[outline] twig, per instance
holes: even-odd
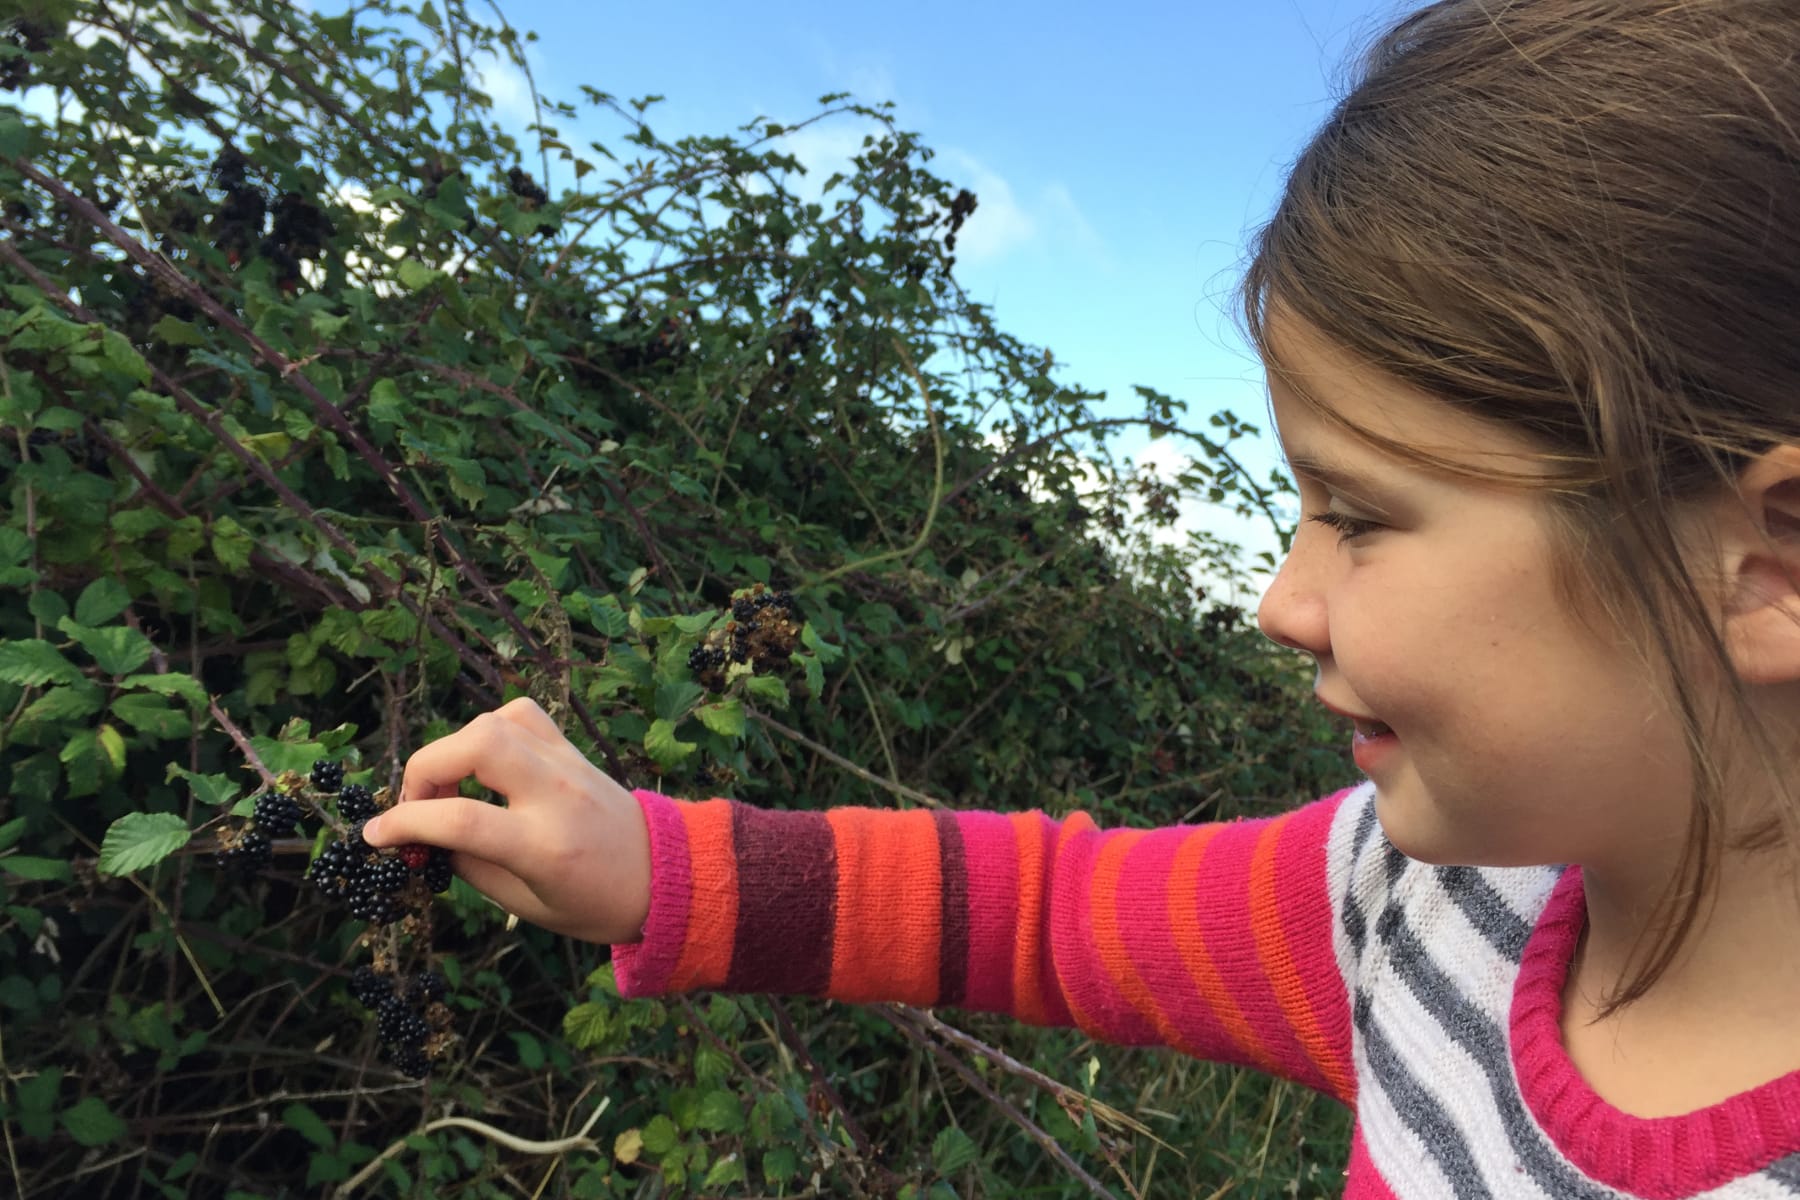
[[[537,1141],[521,1138],[474,1119],[454,1116],[442,1118],[428,1123],[414,1133],[393,1142],[339,1188],[336,1195],[341,1198],[349,1196],[378,1171],[382,1163],[406,1149],[411,1137],[453,1127],[474,1131],[507,1148],[520,1153],[535,1155],[560,1155],[573,1150],[598,1151],[600,1146],[586,1135],[610,1105],[610,1097],[604,1097],[576,1135],[552,1141]]]
[[[826,747],[746,704],[745,711],[749,717],[816,754],[842,769],[882,789],[932,808],[941,809],[948,807],[944,801],[874,774],[837,754]]]

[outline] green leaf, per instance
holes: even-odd
[[[241,572],[247,568],[254,545],[253,537],[229,516],[221,516],[213,521],[211,529],[211,545],[213,553],[221,565],[234,572]]]
[[[115,700],[111,709],[114,715],[141,733],[160,739],[175,738],[192,731],[193,723],[187,712],[169,707],[165,699],[142,692],[126,692]]]
[[[102,874],[123,875],[155,864],[187,844],[193,833],[181,817],[171,813],[149,813],[137,812],[120,817],[107,829],[97,867]]]
[[[390,378],[376,381],[370,391],[367,410],[371,417],[390,424],[399,425],[406,423],[406,410],[398,387]]]
[[[13,855],[0,859],[0,869],[19,878],[34,881],[68,881],[72,879],[71,865],[64,860],[22,855]]]
[[[695,710],[695,714],[704,726],[715,734],[729,738],[742,737],[746,727],[746,720],[741,702],[733,697],[725,701],[703,705]]]
[[[448,276],[445,272],[428,267],[415,259],[407,258],[400,261],[396,270],[399,281],[407,290],[417,292]]]
[[[659,717],[650,726],[644,737],[644,749],[655,762],[665,767],[677,765],[697,749],[697,743],[681,741],[675,736],[675,722]]]
[[[784,710],[788,705],[789,698],[786,684],[783,680],[772,676],[752,676],[745,683],[746,690],[755,697],[769,701]]]
[[[934,1168],[939,1175],[946,1176],[953,1175],[975,1161],[979,1156],[979,1148],[967,1134],[955,1127],[948,1127],[939,1133],[933,1142],[931,1154]]]
[[[521,1067],[528,1071],[536,1071],[544,1066],[546,1058],[541,1042],[531,1034],[520,1031],[509,1031],[509,1036],[514,1042]]]
[[[150,332],[152,336],[171,346],[201,346],[205,344],[205,340],[197,327],[187,321],[166,314],[151,327]]]
[[[207,705],[207,694],[199,682],[191,676],[183,673],[172,672],[165,674],[133,674],[120,681],[120,686],[129,689],[136,688],[166,696],[180,696],[198,708]]]
[[[731,1133],[741,1132],[744,1127],[744,1116],[740,1098],[729,1091],[716,1090],[706,1094],[701,1103],[697,1124],[701,1128],[712,1132]]]
[[[75,605],[74,618],[77,623],[86,626],[100,626],[110,621],[124,610],[130,602],[131,596],[123,584],[113,578],[101,578],[93,581],[83,590]]]
[[[706,1188],[717,1187],[735,1183],[744,1183],[747,1178],[744,1162],[738,1152],[733,1152],[714,1162],[705,1174],[702,1186]]]
[[[175,763],[169,763],[164,779],[172,779],[178,776],[186,780],[196,798],[209,806],[218,807],[231,803],[241,793],[241,785],[231,782],[225,774],[202,775],[188,770]]]
[[[792,1148],[787,1146],[779,1146],[766,1152],[761,1159],[762,1171],[767,1182],[777,1186],[792,1179],[797,1175],[799,1168],[798,1156]]]
[[[285,1107],[282,1114],[283,1123],[322,1149],[331,1150],[336,1146],[337,1139],[325,1122],[306,1104],[296,1102]]]
[[[80,670],[71,663],[49,642],[39,639],[26,639],[16,641],[0,642],[0,682],[34,686],[53,681],[65,683],[74,682],[82,678]]]
[[[18,841],[27,823],[27,818],[20,816],[0,825],[0,851],[8,849]]]
[[[642,1132],[643,1148],[651,1154],[659,1156],[666,1155],[678,1145],[680,1140],[680,1130],[668,1116],[659,1114],[644,1126]]]
[[[656,688],[654,710],[656,716],[672,721],[679,721],[699,699],[705,696],[705,689],[689,680],[684,679],[663,683]]]
[[[116,676],[128,674],[149,661],[154,646],[143,634],[127,626],[115,625],[96,629],[83,626],[66,617],[59,625],[60,629],[79,642],[106,674]]]
[[[577,1049],[587,1049],[601,1043],[607,1036],[608,1024],[606,1007],[596,1002],[583,1002],[566,1013],[563,1020],[563,1030],[565,1035]]]
[[[105,691],[100,686],[86,679],[80,679],[71,684],[55,687],[33,701],[19,716],[20,725],[80,720],[97,712],[105,705]]]
[[[104,1101],[96,1096],[89,1096],[61,1113],[61,1121],[78,1143],[88,1147],[96,1147],[108,1144],[123,1136],[127,1128],[124,1122],[114,1114]]]
[[[0,160],[9,160],[26,155],[29,147],[29,130],[16,111],[0,110]]]

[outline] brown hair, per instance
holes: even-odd
[[[1711,605],[1684,566],[1681,514],[1688,503],[1724,495],[1748,460],[1800,434],[1800,16],[1791,0],[1442,0],[1404,18],[1371,47],[1340,104],[1295,162],[1276,214],[1258,234],[1240,296],[1250,335],[1273,370],[1268,317],[1275,305],[1357,359],[1472,416],[1503,424],[1543,449],[1542,471],[1473,471],[1351,426],[1299,391],[1324,419],[1386,452],[1429,469],[1547,492],[1559,591],[1572,610],[1597,624],[1602,615],[1670,680],[1670,700],[1682,721],[1696,779],[1687,846],[1626,983],[1605,1001],[1602,1016],[1640,997],[1670,966],[1712,894],[1723,848],[1723,765],[1707,748],[1708,697],[1688,668],[1696,648],[1719,679],[1778,781],[1784,774],[1726,654]],[[1787,791],[1778,817],[1745,839],[1745,846],[1800,845],[1800,811]]]

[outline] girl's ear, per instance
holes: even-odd
[[[1735,502],[1728,499],[1722,530],[1726,580],[1723,634],[1737,674],[1748,685],[1770,685],[1800,681],[1800,446],[1782,445],[1756,459],[1739,477]]]

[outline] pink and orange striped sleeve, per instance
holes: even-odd
[[[1350,1003],[1333,942],[1333,894],[1327,879],[1327,840],[1343,792],[1271,819],[1147,830],[1100,830],[1083,814],[1057,822],[1041,813],[895,811],[843,808],[820,812],[774,812],[722,799],[693,804],[639,791],[651,835],[654,898],[642,941],[613,947],[616,979],[627,997],[701,989],[813,995],[855,1002],[886,1000],[1005,1013],[1035,1025],[1076,1025],[1098,1039],[1129,1045],[1163,1044],[1197,1057],[1254,1066],[1352,1102]]]

